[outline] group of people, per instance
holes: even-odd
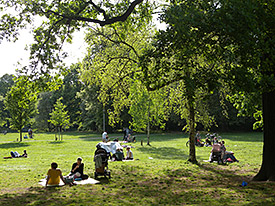
[[[133,153],[131,149],[131,146],[127,146],[126,149],[126,158],[124,155],[123,149],[121,148],[117,149],[115,153],[114,153],[112,157],[113,161],[131,160],[135,159],[134,158]]]
[[[59,168],[58,170],[58,164],[55,162],[51,163],[51,167],[48,171],[47,173],[46,182],[45,186],[52,186],[59,185],[60,183],[60,179],[65,183],[63,184],[67,184],[71,186],[74,185],[74,181],[77,180],[83,180],[88,179],[88,175],[84,174],[84,163],[82,163],[82,159],[80,156],[78,159],[77,157],[77,162],[75,162],[72,166],[71,172],[67,176],[63,177],[62,172]]]
[[[124,156],[123,147],[118,143],[118,139],[116,139],[112,142],[115,142],[115,144],[119,144],[120,145],[115,147],[117,148],[111,153],[113,153],[112,157],[114,157],[111,159],[116,160],[132,160],[134,159],[133,154],[133,152],[131,150],[131,146],[126,146],[126,157]],[[110,140],[107,132],[105,132],[107,131],[103,132],[102,137],[102,141],[103,143],[107,143],[111,141]],[[110,147],[112,147],[111,144]],[[109,152],[108,150],[107,152]]]

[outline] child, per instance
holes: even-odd
[[[133,160],[134,159],[133,156],[133,152],[131,151],[131,147],[129,146],[127,146],[126,151],[127,149],[127,153],[126,160]]]
[[[62,175],[62,174],[61,170],[56,167],[58,167],[57,163],[53,162],[52,164],[51,162],[51,169],[48,170],[47,176],[46,183],[45,187],[47,187],[47,185],[53,185],[51,186],[57,185],[55,186],[59,185],[60,181],[60,177],[64,183],[65,185],[66,183]]]

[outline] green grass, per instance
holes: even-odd
[[[101,184],[93,185],[80,185],[72,187],[67,186],[59,188],[44,188],[37,184],[39,180],[45,177],[51,162],[56,161],[65,175],[69,173],[72,163],[81,155],[85,164],[85,172],[93,177],[94,167],[93,157],[96,145],[100,140],[101,135],[88,133],[67,133],[63,137],[63,141],[54,141],[54,134],[42,134],[35,134],[35,140],[25,140],[21,143],[15,141],[19,134],[0,135],[0,153],[2,157],[9,156],[10,151],[17,151],[21,154],[24,149],[29,153],[29,158],[9,159],[0,159],[0,205],[113,205],[117,204],[134,205],[204,205],[208,204],[217,205],[275,205],[274,183],[258,183],[249,181],[260,169],[262,154],[262,133],[231,133],[221,134],[226,143],[227,149],[234,151],[236,157],[240,162],[224,166],[203,161],[209,158],[211,147],[196,148],[199,165],[194,165],[187,162],[189,148],[185,146],[187,135],[181,134],[158,134],[152,135],[152,147],[140,145],[140,140],[146,141],[145,135],[137,135],[138,143],[132,143],[134,156],[140,160],[128,162],[109,162],[112,178],[109,182],[101,178]],[[247,187],[240,186],[243,180],[249,182]],[[118,134],[110,134],[111,138],[119,136]]]

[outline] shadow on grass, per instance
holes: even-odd
[[[147,147],[140,147],[136,149],[151,156],[155,158],[162,159],[168,159],[166,160],[173,159],[179,159],[181,160],[185,158],[187,159],[188,157],[188,155],[184,153],[184,151],[180,149],[178,149],[171,147],[161,147],[157,148],[155,147],[151,147],[145,146]]]
[[[49,142],[49,144],[62,144],[66,142],[63,141],[51,141],[53,142]]]
[[[169,140],[171,141],[177,139],[177,140],[180,139],[188,138],[188,134],[180,133],[163,133],[159,134],[151,134],[150,137],[150,142],[154,142],[169,141]],[[142,140],[144,141],[142,142],[147,142],[147,135],[145,134],[136,134],[138,135],[133,135],[137,137],[137,141],[140,142]]]
[[[27,143],[17,142],[15,143],[2,143],[0,144],[0,148],[4,149],[13,148],[26,147],[31,146]]]
[[[221,135],[223,139],[227,139],[231,141],[235,141],[252,142],[263,142],[263,133],[261,132],[251,132],[247,133],[229,133],[221,134]]]
[[[182,168],[172,169],[162,168],[165,175],[153,176],[138,170],[131,170],[136,167],[129,166],[123,167],[125,174],[117,170],[111,183],[100,186],[76,186],[71,189],[67,186],[55,188],[30,187],[25,193],[7,194],[0,195],[0,205],[99,205],[111,205],[120,204],[125,200],[128,205],[181,205],[185,204],[190,205],[205,205],[209,204],[216,205],[274,205],[274,193],[275,185],[269,183],[257,184],[249,183],[247,187],[241,187],[241,180],[249,180],[250,176],[242,176],[238,174],[233,170],[227,167],[223,167],[212,164],[203,164],[196,167],[188,164]],[[102,202],[103,199],[108,199],[107,203]],[[122,175],[122,177],[117,176]]]

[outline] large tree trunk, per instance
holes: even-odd
[[[188,161],[192,162],[193,163],[197,163],[196,157],[195,142],[195,115],[194,104],[192,99],[190,99],[189,102],[189,122],[190,126],[189,137],[189,144],[190,142],[189,149],[189,157]]]
[[[262,164],[261,168],[259,172],[253,179],[255,181],[275,181],[275,157],[274,153],[275,149],[275,91],[270,92],[264,93],[262,98],[263,104],[263,112],[264,134],[264,142],[263,149]]]
[[[21,128],[19,132],[20,134],[20,142],[22,142],[22,130]]]

